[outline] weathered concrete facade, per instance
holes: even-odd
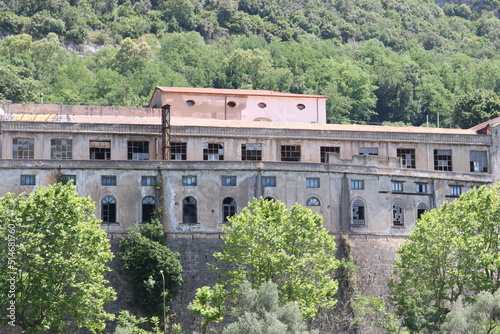
[[[150,217],[153,208],[162,210],[169,246],[180,253],[184,268],[185,283],[172,309],[184,320],[192,321],[185,307],[192,298],[196,288],[213,282],[218,277],[206,271],[206,263],[212,261],[213,252],[220,249],[222,226],[226,217],[239,211],[256,196],[278,199],[290,206],[299,203],[322,215],[327,229],[334,235],[347,234],[353,245],[352,257],[360,267],[358,275],[362,291],[370,295],[385,295],[396,249],[414,227],[418,217],[423,211],[435,208],[473,187],[496,182],[500,173],[499,128],[500,120],[493,120],[468,130],[325,124],[324,97],[275,93],[194,90],[158,88],[152,98],[150,106],[170,105],[167,160],[161,159],[165,144],[160,108],[133,109],[127,108],[32,105],[0,105],[0,194],[30,192],[38,185],[52,184],[65,177],[73,179],[80,194],[91,197],[96,203],[95,215],[103,219],[103,228],[113,237],[120,236],[133,224]]]

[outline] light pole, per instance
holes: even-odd
[[[166,321],[166,304],[165,299],[166,301],[165,290],[165,279],[164,275],[163,270],[160,270],[160,273],[162,277],[163,283],[163,314],[164,330],[164,334],[168,333],[166,331],[167,326]]]

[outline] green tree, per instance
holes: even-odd
[[[143,224],[137,224],[128,230],[128,235],[120,239],[120,249],[119,258],[122,264],[122,268],[124,272],[131,280],[133,284],[134,298],[135,304],[141,307],[143,311],[151,315],[159,313],[163,310],[163,301],[165,296],[166,304],[170,302],[177,292],[177,288],[182,284],[182,268],[179,258],[179,254],[171,251],[168,247],[164,245],[165,239],[161,222],[155,218],[153,221]],[[163,290],[163,284],[160,270],[163,270],[165,278],[165,293]]]
[[[499,285],[500,257],[498,251],[500,244],[500,186],[496,185],[489,188],[484,186],[472,189],[453,202],[446,202],[438,209],[425,213],[406,241],[401,246],[397,252],[397,257],[394,267],[395,280],[390,283],[390,300],[394,302],[397,315],[403,318],[403,325],[413,332],[438,330],[449,310],[449,304],[461,298],[467,299],[482,291],[496,291]]]
[[[299,307],[297,303],[291,301],[284,303],[280,302],[278,294],[278,289],[276,284],[271,282],[265,282],[254,290],[249,282],[243,282],[240,286],[237,292],[237,305],[232,313],[239,320],[225,327],[222,334],[240,334],[244,333],[261,334],[266,334],[270,333],[279,334],[300,334],[319,333],[316,331],[308,331]]]
[[[336,303],[334,298],[338,285],[333,276],[339,262],[334,255],[336,249],[335,240],[324,227],[322,217],[297,204],[288,210],[283,202],[267,200],[261,198],[253,201],[240,213],[230,218],[228,224],[223,226],[224,236],[223,251],[213,254],[217,261],[230,265],[225,274],[228,283],[233,289],[247,279],[254,288],[267,281],[274,281],[278,286],[281,301],[297,301],[306,319],[311,320],[315,317],[319,309],[331,309]]]
[[[500,289],[493,293],[486,291],[479,293],[473,302],[464,305],[462,301],[456,301],[451,306],[451,310],[441,328],[441,333],[458,334],[481,334],[500,333]]]
[[[195,314],[202,317],[201,328],[202,326],[202,334],[206,334],[210,323],[213,322],[217,323],[223,320],[224,315],[227,313],[224,304],[226,299],[227,293],[222,285],[218,284],[213,288],[206,286],[197,289],[195,299],[186,307]]]
[[[500,116],[500,97],[494,92],[490,90],[479,89],[475,91],[461,96],[457,100],[453,110],[453,119],[455,125],[461,128],[469,128],[493,118]]]
[[[60,332],[65,332],[66,322],[70,319],[77,327],[89,329],[93,334],[104,329],[105,321],[113,319],[112,314],[108,314],[103,307],[105,303],[115,299],[114,289],[105,285],[109,282],[103,276],[110,270],[106,264],[113,258],[105,232],[100,227],[100,221],[93,215],[94,205],[89,197],[79,197],[75,186],[59,184],[47,187],[38,186],[34,193],[18,195],[8,194],[0,199],[0,248],[3,254],[0,258],[0,311],[3,321],[8,320],[8,307],[15,306],[15,324],[21,326],[27,333],[38,333],[50,329]]]

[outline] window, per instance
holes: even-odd
[[[378,148],[370,147],[359,147],[359,155],[378,155]]]
[[[452,151],[450,150],[434,150],[434,170],[451,171],[452,171]]]
[[[306,109],[305,108],[305,105],[303,104],[297,104],[297,109],[302,110]]]
[[[462,187],[460,186],[450,186],[450,194],[451,196],[455,196],[457,197],[461,195],[462,191]]]
[[[76,186],[76,175],[61,175],[60,182],[64,184],[68,184],[71,180],[74,186],[75,184]]]
[[[351,180],[351,189],[356,190],[363,190],[364,188],[364,181],[362,180]]]
[[[417,220],[420,219],[421,215],[427,211],[428,211],[427,205],[423,203],[419,203],[417,207]]]
[[[333,147],[321,146],[320,148],[321,162],[324,163],[328,161],[328,153],[334,153],[339,154],[340,152],[340,147]]]
[[[171,142],[171,153],[170,151],[171,156],[171,160],[186,160],[187,158],[187,144],[184,142]]]
[[[237,182],[237,180],[236,176],[222,176],[221,181],[221,186],[236,186]]]
[[[34,159],[34,139],[30,138],[14,138],[13,141],[13,159]]]
[[[276,187],[276,177],[262,177],[262,186],[265,187]]]
[[[425,183],[416,183],[416,192],[419,193],[427,193],[427,184]]]
[[[149,141],[128,141],[128,160],[149,160]]]
[[[21,175],[20,178],[20,185],[35,185],[36,178],[35,175]]]
[[[403,192],[403,182],[401,181],[393,181],[391,182],[392,186],[392,191],[395,192]]]
[[[352,224],[355,225],[365,225],[365,205],[363,201],[358,199],[353,202],[352,207]]]
[[[197,202],[195,198],[190,196],[187,196],[183,201],[183,218],[182,222],[185,224],[196,224],[198,223],[197,218]]]
[[[89,149],[90,159],[93,160],[110,160],[111,154],[111,142],[109,141],[90,141],[89,144]]]
[[[191,106],[195,105],[195,102],[192,100],[187,100],[186,103],[186,105]]]
[[[242,144],[241,147],[241,159],[244,161],[261,161],[262,159],[262,145],[260,144]]]
[[[300,161],[301,151],[301,146],[299,145],[282,145],[281,148],[281,161]]]
[[[229,217],[230,217],[236,214],[236,201],[232,198],[228,198],[230,197],[223,199],[223,223],[227,223]]]
[[[51,142],[51,159],[72,159],[72,140],[70,139],[52,139]]]
[[[203,160],[208,160],[212,161],[217,160],[224,160],[224,151],[223,144],[217,143],[203,143]]]
[[[307,199],[306,204],[308,206],[320,206],[320,202],[318,198],[315,197],[311,197]]]
[[[116,186],[117,184],[116,180],[116,176],[101,176],[101,185],[104,186]]]
[[[488,163],[487,160],[487,152],[485,151],[470,151],[470,171],[473,172],[488,172],[488,166],[487,168]]]
[[[393,203],[393,226],[404,226],[404,207],[402,202],[398,201],[397,201]]]
[[[236,102],[232,101],[228,101],[230,102],[227,102],[227,106],[231,107],[231,108],[236,106]]]
[[[306,178],[306,188],[319,188],[320,186],[320,182],[319,178]]]
[[[156,184],[156,176],[142,176],[141,179],[141,186],[155,186]]]
[[[101,201],[101,220],[105,223],[116,223],[116,201],[114,197],[110,196],[105,196]]]
[[[415,149],[398,148],[397,151],[397,156],[401,159],[401,163],[403,168],[416,168],[415,161]]]
[[[150,222],[154,215],[154,211],[156,207],[156,201],[154,197],[150,196],[147,196],[143,198],[142,203],[142,222]]]
[[[260,102],[259,104],[258,102],[258,107],[261,108],[266,108],[267,107],[266,103],[262,102]]]
[[[182,179],[182,186],[196,186],[197,184],[197,176],[183,176]]]

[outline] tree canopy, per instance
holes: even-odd
[[[15,102],[38,102],[38,93],[44,93],[44,103],[107,105],[140,107],[146,105],[155,86],[271,89],[285,92],[323,94],[328,95],[327,114],[329,122],[402,122],[420,126],[428,121],[436,126],[439,113],[440,126],[464,126],[453,118],[454,106],[460,97],[480,89],[500,94],[500,26],[498,1],[478,1],[470,6],[445,2],[442,8],[433,1],[403,0],[302,1],[284,0],[247,1],[225,0],[215,1],[111,0],[16,0],[0,2],[0,34],[5,37],[0,43],[0,99]]]
[[[75,186],[59,184],[47,187],[38,186],[33,193],[18,195],[8,194],[0,198],[0,249],[3,254],[0,258],[0,312],[3,321],[9,319],[29,333],[38,333],[50,329],[60,332],[65,332],[66,322],[70,320],[78,327],[86,328],[94,333],[103,330],[106,322],[114,317],[103,309],[104,304],[115,299],[114,291],[103,277],[110,270],[106,264],[113,258],[106,234],[100,227],[100,221],[93,215],[94,205],[90,198],[78,196]],[[13,305],[15,309],[14,319],[5,317],[13,314],[7,309]]]
[[[297,204],[288,210],[283,202],[256,198],[240,213],[229,218],[229,222],[223,226],[224,236],[223,251],[214,253],[215,260],[229,265],[224,275],[230,288],[235,288],[244,281],[249,281],[253,288],[270,281],[277,284],[281,301],[297,301],[306,320],[314,318],[320,308],[329,309],[336,305],[334,297],[339,283],[333,278],[339,262],[335,257],[336,246],[334,239],[323,226],[323,219],[319,214],[314,214],[308,209]]]
[[[446,202],[440,207],[424,214],[413,231],[397,252],[397,258],[394,268],[395,280],[391,282],[390,298],[395,304],[396,313],[403,318],[403,325],[413,332],[437,330],[443,322],[451,304],[460,299],[469,300],[482,291],[493,292],[499,288],[500,254],[498,250],[500,246],[500,186],[495,185],[490,188],[483,186],[471,189],[452,202]]]

